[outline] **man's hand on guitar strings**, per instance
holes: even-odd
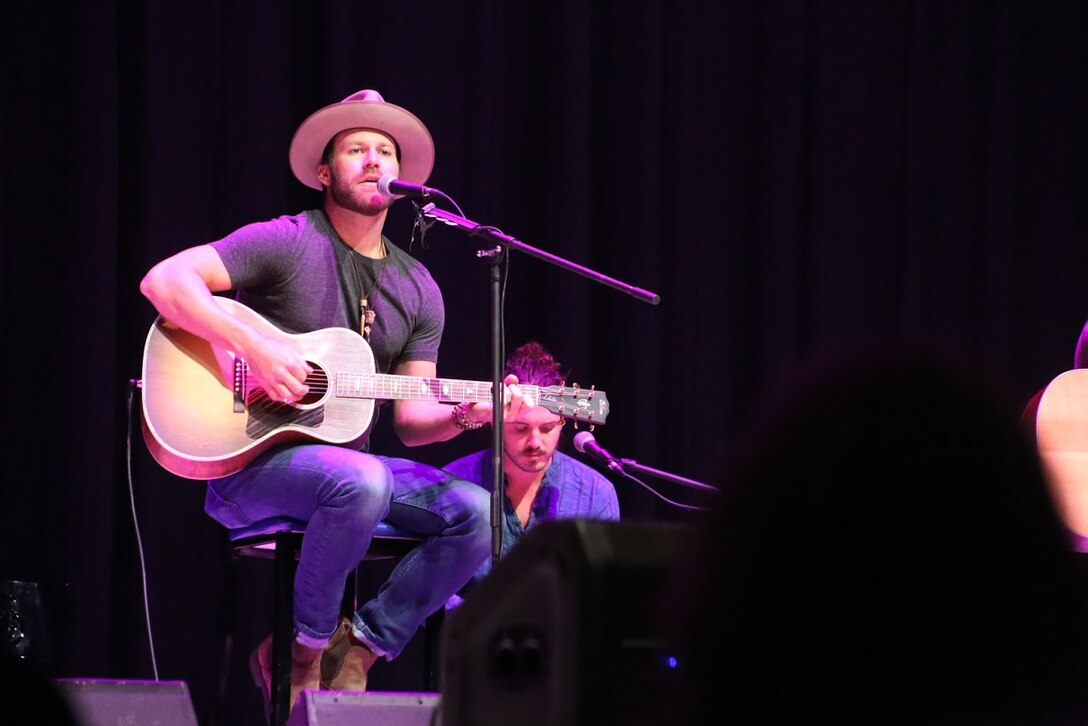
[[[288,404],[301,400],[309,391],[309,387],[305,382],[308,376],[313,373],[313,368],[308,363],[290,343],[267,336],[261,336],[256,344],[252,346],[245,358],[250,374],[265,391],[270,399]]]

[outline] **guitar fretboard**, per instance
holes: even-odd
[[[482,402],[491,400],[492,385],[488,382],[403,376],[384,374],[338,372],[336,376],[334,393],[337,397],[394,400],[432,400],[442,402]],[[538,397],[539,391],[537,386],[521,386],[524,391]]]

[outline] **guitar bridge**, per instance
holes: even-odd
[[[244,413],[246,409],[246,405],[244,393],[246,386],[247,368],[243,359],[237,356],[234,358],[233,373],[233,413]]]

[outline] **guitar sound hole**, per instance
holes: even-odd
[[[298,403],[302,405],[307,405],[315,403],[321,400],[326,394],[328,390],[329,384],[327,372],[312,361],[307,361],[314,370],[312,374],[308,376],[305,382],[309,387],[309,391]]]

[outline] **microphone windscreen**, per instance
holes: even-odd
[[[396,196],[390,189],[390,185],[397,180],[396,177],[391,174],[386,174],[381,176],[377,183],[377,190],[382,196],[391,197]]]
[[[574,435],[573,442],[575,448],[578,452],[585,453],[585,448],[586,444],[595,441],[595,436],[590,432],[584,430]]]

